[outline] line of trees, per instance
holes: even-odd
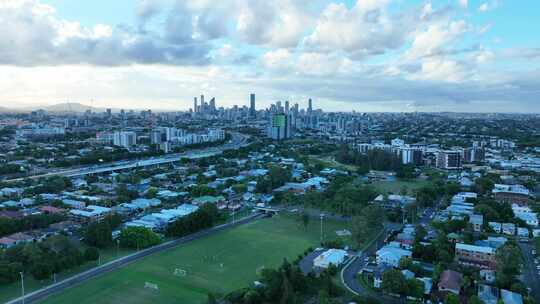
[[[336,155],[336,160],[342,163],[355,165],[358,166],[358,172],[362,174],[370,171],[368,170],[392,171],[396,171],[402,166],[402,162],[396,154],[380,149],[376,149],[370,150],[366,153],[361,153],[352,149],[347,145],[342,145]]]
[[[89,224],[86,228],[84,235],[84,242],[90,246],[101,248],[105,248],[113,244],[112,233],[113,230],[120,226],[121,222],[121,218],[118,214],[114,214],[106,217],[102,220],[98,222],[94,222]]]
[[[122,230],[119,237],[119,241],[121,246],[127,248],[134,248],[141,249],[150,247],[159,244],[161,241],[161,239],[158,234],[157,234],[150,229],[143,227],[127,227]]]
[[[6,236],[14,233],[44,228],[48,227],[49,225],[55,223],[65,220],[65,216],[58,214],[38,214],[24,217],[19,219],[15,219],[0,217],[0,237]]]
[[[168,236],[181,237],[213,226],[222,219],[217,208],[215,204],[208,203],[201,206],[198,210],[191,214],[184,217],[178,219],[169,225],[166,232]]]
[[[258,286],[241,289],[233,292],[225,296],[225,303],[238,304],[252,304],[275,303],[291,304],[296,303],[305,303],[309,299],[316,298],[319,303],[341,303],[336,300],[343,292],[341,288],[335,284],[332,278],[337,272],[336,267],[331,267],[327,270],[321,273],[318,278],[312,275],[304,276],[297,265],[284,260],[281,266],[277,269],[266,269],[262,270],[260,282],[263,283]],[[210,295],[208,303],[216,303],[213,296]]]
[[[88,248],[84,249],[66,236],[60,235],[56,235],[38,243],[30,243],[18,245],[5,250],[0,255],[0,284],[7,284],[15,282],[19,279],[19,272],[29,273],[37,280],[43,280],[51,278],[54,273],[59,273],[65,270],[81,265],[87,261],[92,261],[97,259],[99,254],[95,248]]]

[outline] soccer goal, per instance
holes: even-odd
[[[148,282],[145,282],[144,287],[145,288],[157,291],[159,290],[159,288],[157,284]]]
[[[187,272],[183,269],[177,268],[175,269],[173,274],[176,276],[181,277],[185,277],[187,274]]]

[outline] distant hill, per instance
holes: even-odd
[[[71,103],[63,103],[47,106],[42,107],[40,108],[48,112],[67,112],[82,113],[88,110],[90,110],[94,112],[99,110],[100,109],[96,108],[79,103],[73,103],[69,102]]]

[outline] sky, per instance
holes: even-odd
[[[217,106],[248,105],[250,92],[257,94],[257,108],[261,109],[278,100],[292,102],[306,108],[308,98],[312,98],[316,107],[327,111],[390,112],[432,111],[540,113],[540,0],[441,0],[435,1],[399,0],[126,0],[119,1],[101,0],[0,0],[0,107],[28,107],[73,102],[99,107],[186,110],[192,107],[194,95],[216,96]]]

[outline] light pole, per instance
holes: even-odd
[[[324,214],[320,214],[320,241],[322,245],[323,239],[323,224]]]
[[[24,279],[24,273],[22,272],[20,272],[21,282],[22,301],[23,304],[25,303],[25,296]]]
[[[117,245],[117,249],[116,253],[117,259],[119,255],[119,242],[120,242],[118,238],[116,241]]]

